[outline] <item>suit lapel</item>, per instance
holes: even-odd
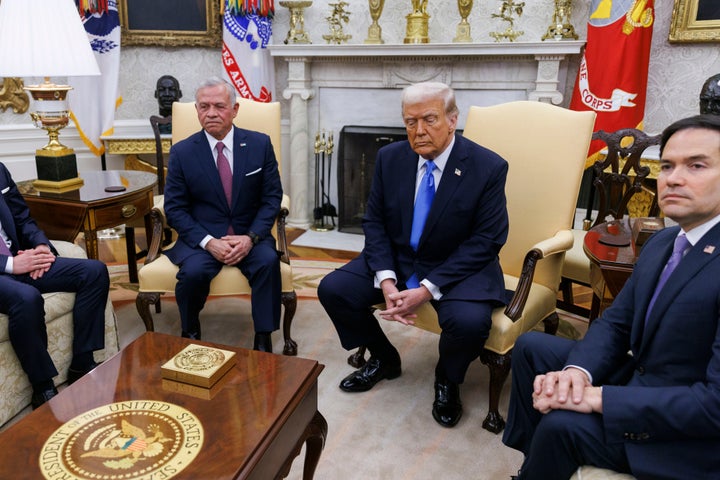
[[[245,177],[248,162],[247,161],[248,150],[247,137],[240,129],[233,127],[234,131],[233,146],[233,180],[232,195],[231,210],[237,202],[242,183]]]
[[[669,306],[680,294],[690,280],[709,263],[715,260],[720,253],[720,223],[703,236],[688,252],[670,276],[662,291],[658,297],[648,318],[643,335],[643,343],[647,342],[654,334],[661,322]],[[662,257],[658,261],[658,274],[654,277],[656,281],[671,252],[675,237],[673,234],[668,242],[667,246],[663,251]],[[648,295],[648,302],[654,291],[654,284]]]
[[[466,160],[467,156],[466,151],[462,143],[462,139],[456,136],[455,143],[444,169],[442,173],[441,181],[439,185],[430,210],[420,242],[421,244],[427,233],[431,231],[435,224],[442,216],[446,208],[450,203],[455,193],[463,178],[463,174],[466,170]]]
[[[397,166],[398,169],[392,177],[400,180],[398,185],[389,184],[385,186],[386,192],[392,190],[397,189],[398,196],[394,198],[399,198],[400,215],[402,226],[402,230],[408,244],[410,239],[414,212],[414,200],[419,156],[411,148],[408,142],[406,152],[402,159],[398,159]]]

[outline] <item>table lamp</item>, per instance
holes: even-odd
[[[36,151],[36,164],[38,179],[35,183],[36,188],[48,190],[77,188],[83,183],[78,176],[75,151],[59,142],[59,131],[68,124],[69,112],[66,98],[71,86],[54,84],[49,77],[86,76],[101,75],[86,32],[82,24],[77,6],[73,0],[0,0],[0,77],[27,77],[44,78],[43,83],[24,87],[34,99],[30,115],[35,126],[47,130],[49,138],[48,144]]]

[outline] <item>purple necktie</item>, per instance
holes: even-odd
[[[2,237],[0,235],[0,254],[8,256],[13,256],[11,251],[9,247],[7,245]]]
[[[426,170],[418,188],[414,209],[412,227],[411,231],[410,244],[413,250],[417,250],[420,238],[422,234],[435,194],[435,184],[433,172],[436,166],[432,160],[428,160],[425,164]],[[412,288],[419,288],[419,281],[415,273],[406,282],[407,287]]]
[[[219,174],[228,206],[232,206],[232,173],[229,162],[223,152],[224,146],[223,142],[219,142],[216,144],[217,154],[217,166]],[[234,234],[234,230],[230,224],[227,231],[228,235]]]
[[[684,233],[676,237],[672,254],[668,260],[664,269],[661,274],[653,295],[648,305],[648,308],[646,314],[646,322],[660,292],[671,274],[683,258],[684,252],[691,246]]]
[[[223,152],[224,146],[223,142],[219,142],[216,144],[217,154],[217,166],[221,181],[225,194],[228,205],[231,206],[232,196],[232,173],[229,162]]]

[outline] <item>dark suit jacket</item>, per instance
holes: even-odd
[[[29,249],[41,244],[46,244],[56,253],[45,234],[30,216],[29,208],[4,164],[0,163],[0,220],[3,229],[12,241],[12,251],[16,254],[19,249]],[[4,274],[8,256],[0,254],[0,274]]]
[[[503,276],[499,263],[498,254],[507,237],[508,221],[504,189],[508,165],[502,158],[493,152],[457,134],[455,142],[441,179],[416,252],[409,245],[411,232],[418,157],[407,141],[390,144],[378,152],[373,182],[363,223],[365,246],[359,257],[343,268],[365,274],[382,270],[394,270],[398,276],[398,282],[403,283],[416,271],[419,280],[426,278],[439,287],[445,299],[478,300],[504,303],[505,297]]]
[[[668,280],[645,323],[646,310],[660,274],[671,253],[679,227],[666,228],[650,238],[643,248],[632,275],[609,309],[593,323],[583,340],[575,346],[568,359],[568,364],[582,366],[590,372],[596,385],[603,385],[603,419],[608,442],[623,442],[633,473],[640,478],[714,478],[720,478],[720,318],[720,225],[716,225],[689,251]],[[628,373],[618,383],[625,386],[607,386],[620,370]],[[628,360],[628,350],[633,356]]]
[[[239,235],[254,232],[262,241],[275,242],[271,234],[271,229],[279,211],[282,194],[282,188],[276,160],[270,138],[265,134],[233,127],[233,192],[232,207],[228,206],[206,134],[202,130],[171,147],[164,197],[164,206],[168,222],[178,233],[178,240],[174,247],[165,252],[173,263],[179,264],[188,256],[203,249],[198,245],[208,233],[217,239],[227,234],[228,225],[232,225],[234,232]]]

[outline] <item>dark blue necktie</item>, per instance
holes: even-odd
[[[417,250],[420,238],[422,234],[435,194],[435,184],[433,172],[437,167],[431,159],[425,162],[426,171],[422,178],[417,192],[414,209],[412,227],[410,240],[410,244],[413,249]],[[407,281],[406,284],[409,288],[415,288],[419,287],[419,281],[414,273]]]
[[[648,308],[646,312],[646,323],[657,297],[671,274],[683,258],[684,253],[691,245],[684,233],[681,234],[675,239],[673,251],[667,262],[665,267],[661,274],[653,295],[648,305]]]

